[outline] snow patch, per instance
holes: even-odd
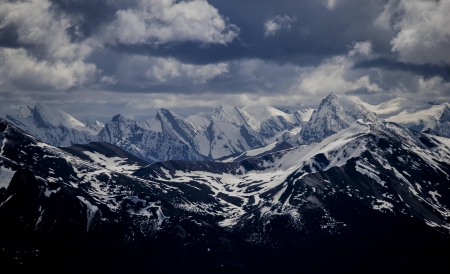
[[[83,197],[81,196],[77,196],[78,199],[86,206],[87,224],[87,232],[88,232],[92,221],[94,218],[97,211],[99,210],[97,206],[93,205]]]

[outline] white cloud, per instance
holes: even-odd
[[[371,55],[372,51],[372,43],[369,39],[368,41],[358,42],[356,42],[354,41],[351,48],[348,53],[349,56],[351,57],[358,56],[362,56],[367,57]]]
[[[184,77],[189,79],[198,84],[203,84],[215,77],[226,74],[229,72],[228,64],[222,63],[202,65],[184,64],[172,58],[151,58],[150,62],[154,63],[150,69],[148,69],[145,75],[147,78],[151,78],[155,79],[160,82],[166,82],[171,79]]]
[[[430,100],[435,100],[439,97],[446,92],[450,91],[450,83],[443,80],[442,77],[437,76],[426,79],[425,80],[423,76],[418,76],[416,77],[417,81],[418,90],[425,98],[423,99]]]
[[[103,83],[111,85],[115,85],[116,84],[118,80],[117,81],[117,77],[113,76],[107,76],[105,75],[101,77],[100,82]]]
[[[62,16],[56,17],[51,10],[51,3],[46,0],[32,0],[30,1],[22,1],[3,3],[0,7],[0,29],[12,25],[17,27],[18,41],[22,46],[38,47],[44,53],[46,58],[63,61],[68,61],[82,59],[89,55],[92,51],[92,46],[87,43],[78,44],[72,43],[66,33],[66,29],[72,25],[69,19]]]
[[[0,83],[3,88],[13,86],[27,86],[33,88],[37,87],[44,88],[52,88],[60,90],[65,90],[74,86],[78,86],[93,81],[96,73],[96,66],[92,64],[87,64],[80,60],[75,60],[71,62],[56,61],[52,62],[46,61],[39,61],[34,57],[29,55],[25,49],[18,49],[0,48]]]
[[[50,2],[46,0],[32,0],[3,3],[0,6],[0,30],[7,27],[14,27],[18,36],[17,43],[22,47],[17,49],[5,48],[0,48],[0,80],[3,90],[7,87],[20,85],[58,89],[63,90],[89,82],[96,76],[97,70],[95,64],[88,64],[83,60],[93,51],[93,43],[90,39],[82,43],[72,43],[66,33],[66,29],[71,26],[70,20],[62,15],[56,16],[52,11]]]
[[[291,27],[291,23],[296,21],[297,17],[296,16],[290,17],[286,15],[282,16],[278,15],[273,18],[269,20],[267,20],[264,24],[264,34],[266,37],[271,35],[275,35],[280,29],[290,29]]]
[[[172,42],[181,42],[190,41],[199,42],[207,44],[225,44],[229,43],[239,35],[239,28],[235,25],[229,24],[223,16],[219,14],[218,10],[205,0],[180,1],[172,0],[141,0],[136,9],[119,10],[116,14],[116,19],[108,28],[105,39],[110,42],[116,41],[127,44],[164,44]]]
[[[344,93],[349,91],[353,91],[363,89],[372,92],[379,92],[383,90],[375,83],[372,83],[368,75],[359,76],[351,75],[351,71],[353,66],[353,62],[345,56],[337,56],[327,59],[326,61],[317,67],[304,69],[299,69],[300,73],[300,77],[297,85],[293,87],[294,91],[299,92],[313,96],[319,96],[323,97],[332,92]]]
[[[403,61],[421,64],[425,63],[446,64],[450,64],[450,1],[446,0],[435,1],[425,0],[390,0],[385,6],[383,13],[377,19],[376,24],[384,28],[390,27],[397,32],[396,36],[391,40],[392,47],[392,51],[398,52],[401,60]]]

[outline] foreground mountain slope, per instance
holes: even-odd
[[[75,145],[68,147],[61,147],[60,149],[65,151],[81,159],[95,164],[111,170],[118,171],[124,173],[130,173],[134,171],[139,168],[143,167],[149,164],[149,163],[136,156],[125,151],[111,144],[102,142],[90,142],[92,143],[81,145]]]
[[[450,226],[447,221],[450,214],[450,140],[444,137],[410,131],[393,123],[358,119],[342,130],[318,142],[238,162],[178,161],[159,162],[138,169],[131,175],[97,165],[40,142],[4,120],[0,120],[0,153],[2,164],[0,171],[0,218],[5,221],[0,223],[1,258],[11,265],[46,269],[51,263],[65,267],[73,265],[80,271],[91,263],[101,271],[220,272],[223,266],[224,272],[300,271],[325,273],[336,272],[358,272],[370,265],[370,272],[384,271],[389,264],[389,271],[435,271],[446,266],[450,248]]]
[[[104,125],[99,122],[92,123],[79,121],[70,115],[60,110],[52,108],[43,104],[36,104],[34,108],[25,107],[21,106],[17,115],[18,116],[7,116],[6,119],[10,122],[23,129],[32,135],[53,146],[67,146],[75,144],[83,144],[88,143],[97,139],[97,135]]]
[[[240,162],[209,164],[205,163],[168,162],[153,164],[133,173],[144,178],[156,178],[181,184],[194,183],[200,188],[210,187],[216,197],[220,197],[241,208],[233,218],[222,221],[220,225],[229,228],[248,242],[261,246],[272,246],[294,261],[296,257],[307,258],[313,262],[317,261],[316,255],[331,261],[329,271],[337,266],[350,269],[362,262],[368,263],[374,259],[389,262],[395,270],[413,269],[418,265],[409,258],[416,258],[442,263],[448,251],[450,226],[447,219],[450,215],[450,139],[412,132],[392,123],[376,124],[359,120],[346,129],[310,146],[304,146]],[[316,263],[304,269],[319,269]]]
[[[449,200],[441,197],[449,197],[450,193],[449,163],[450,159],[450,151],[446,144],[435,137],[424,134],[415,134],[392,123],[376,124],[359,120],[348,128],[318,143],[267,155],[261,158],[248,159],[239,163],[219,164],[203,164],[176,162],[160,163],[148,166],[134,173],[145,178],[155,178],[183,183],[191,180],[202,181],[214,190],[216,195],[224,194],[241,201],[243,208],[251,208],[247,216],[244,210],[243,215],[228,223],[234,224],[245,223],[250,215],[254,216],[259,210],[260,216],[271,215],[275,212],[288,214],[300,213],[295,207],[299,201],[310,203],[307,198],[294,190],[298,187],[308,192],[319,187],[322,193],[313,196],[318,199],[316,205],[336,191],[335,186],[344,188],[344,194],[361,200],[363,204],[373,209],[388,213],[397,211],[402,214],[412,214],[430,226],[448,233],[450,227],[447,221],[450,205]],[[332,173],[341,174],[334,179]],[[358,194],[362,190],[366,195]]]
[[[134,271],[189,271],[207,269],[220,269],[221,265],[228,269],[240,260],[241,249],[252,248],[214,224],[233,212],[232,206],[210,197],[207,192],[188,185],[180,186],[165,182],[145,180],[85,161],[64,151],[41,142],[0,118],[0,219],[0,259],[2,266],[23,271],[50,270],[70,267],[71,271],[82,271],[89,269],[102,272]],[[207,216],[200,214],[203,204],[215,213]],[[185,209],[199,207],[198,213],[191,213]]]

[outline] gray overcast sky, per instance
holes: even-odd
[[[54,0],[4,1],[0,1],[0,116],[15,114],[19,105],[31,105],[40,102],[59,108],[79,118],[108,120],[117,112],[136,119],[154,116],[157,108],[167,108],[183,115],[206,110],[221,104],[235,105],[264,104],[294,108],[316,106],[321,99],[331,92],[354,94],[369,102],[376,103],[397,96],[429,101],[450,101],[450,0],[209,0],[178,1],[172,0]]]

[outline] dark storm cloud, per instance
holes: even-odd
[[[16,48],[19,47],[19,43],[17,43],[18,36],[17,32],[17,28],[18,27],[13,24],[9,24],[11,25],[7,25],[0,29],[0,47]]]
[[[157,47],[144,44],[120,44],[108,45],[109,49],[128,54],[135,54],[166,57],[173,57],[188,63],[203,64],[242,59],[256,58],[281,63],[291,62],[301,66],[317,64],[324,58],[338,54],[346,53],[348,45],[355,41],[371,40],[377,52],[387,55],[391,55],[390,46],[390,32],[376,27],[373,23],[382,11],[384,1],[344,1],[331,10],[327,9],[324,5],[316,1],[239,1],[235,0],[227,1],[220,1],[214,0],[208,2],[218,9],[221,14],[229,18],[229,22],[237,25],[240,29],[239,38],[226,45],[216,45],[212,44],[205,47],[196,42],[176,43]],[[282,29],[272,36],[265,36],[263,26],[266,21],[280,15],[285,15],[297,18],[297,20],[290,23],[290,29]]]
[[[213,45],[203,46],[198,42],[172,43],[157,47],[146,44],[132,44],[116,43],[105,46],[120,53],[167,57],[173,57],[187,63],[203,64],[242,59],[256,58],[281,63],[290,62],[305,66],[319,63],[322,59],[333,55],[345,53],[353,41],[371,40],[377,52],[390,55],[390,32],[376,27],[373,23],[381,12],[386,1],[341,1],[331,10],[318,1],[289,1],[285,0],[277,1],[269,0],[255,1],[237,0],[225,1],[213,0],[208,2],[218,9],[221,14],[228,18],[230,23],[236,24],[240,29],[239,38],[226,45]],[[74,1],[52,0],[54,10],[70,15],[76,23],[73,27],[67,28],[67,32],[75,42],[92,36],[115,19],[117,10],[136,7],[136,1],[90,1],[86,0]],[[297,18],[297,20],[290,23],[291,29],[282,29],[272,36],[266,37],[263,30],[264,22],[279,15],[285,15]]]
[[[123,3],[121,6],[119,1],[88,0],[51,0],[52,6],[52,10],[58,13],[70,16],[74,21],[74,25],[66,29],[68,34],[74,42],[78,42],[81,40],[91,37],[104,26],[112,22],[118,9],[124,6]],[[132,1],[128,1],[130,6],[133,4]]]

